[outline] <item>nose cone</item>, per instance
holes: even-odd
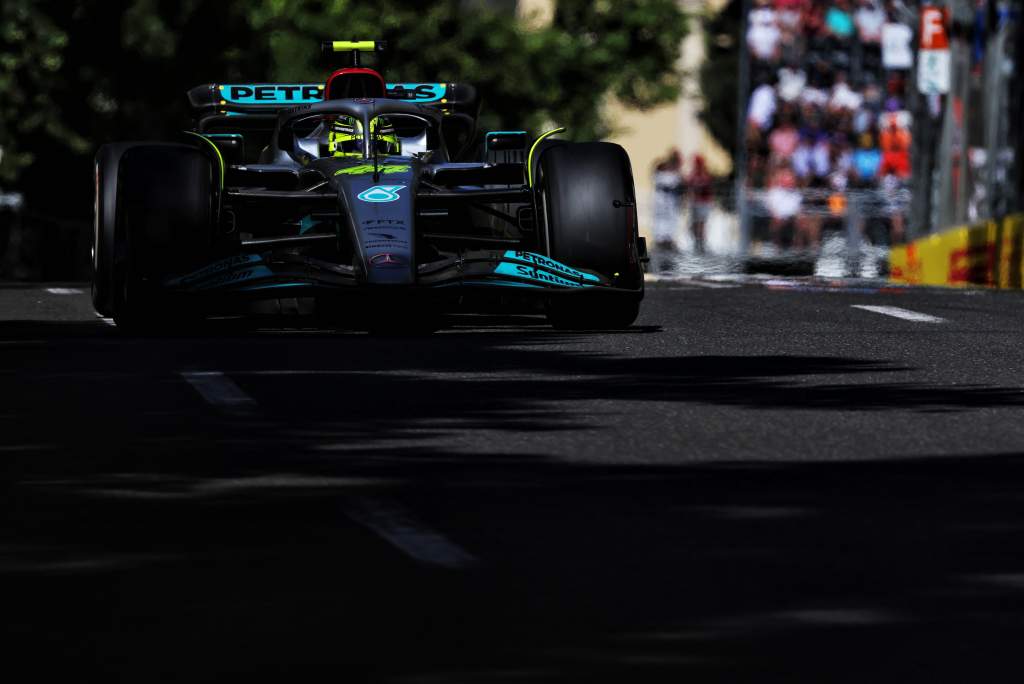
[[[379,173],[378,180],[374,181],[373,160],[360,160],[359,164],[341,168],[334,177],[337,184],[341,205],[347,209],[354,243],[361,260],[367,283],[383,285],[412,285],[415,281],[416,269],[414,249],[415,187],[414,160],[389,158],[378,162]]]

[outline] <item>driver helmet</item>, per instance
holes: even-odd
[[[395,131],[394,126],[390,123],[386,117],[377,117],[371,121],[371,131],[375,132],[374,140],[377,146],[377,153],[387,155],[401,155],[401,142]]]
[[[354,117],[343,115],[335,118],[328,124],[327,152],[330,156],[339,157],[362,156],[363,138],[362,123]]]
[[[363,145],[363,127],[361,121],[348,115],[342,115],[333,119],[328,126],[327,152],[329,156],[338,157],[361,156]],[[386,155],[401,155],[401,143],[393,127],[385,117],[379,117],[372,120],[370,130],[375,132],[373,139],[377,147],[376,153]]]

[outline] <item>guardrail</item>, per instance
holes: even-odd
[[[859,190],[836,191],[825,189],[799,189],[766,188],[747,190],[748,211],[752,217],[765,217],[770,218],[774,216],[773,205],[782,193],[793,196],[788,198],[795,206],[796,215],[829,218],[844,218],[852,213],[859,218],[888,218],[897,213],[905,216],[911,200],[911,191],[905,187],[890,191],[865,189]]]

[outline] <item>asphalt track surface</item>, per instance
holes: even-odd
[[[651,285],[638,325],[623,333],[559,333],[530,318],[466,319],[430,338],[399,339],[338,332],[220,328],[195,336],[129,338],[93,316],[83,286],[0,285],[0,588],[6,673],[27,665],[34,681],[103,682],[851,682],[878,681],[1020,682],[1024,624],[1024,295],[820,286],[796,280],[751,284],[689,281]]]

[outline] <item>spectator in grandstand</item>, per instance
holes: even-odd
[[[790,108],[785,108],[780,117],[780,125],[772,131],[768,138],[768,144],[772,160],[777,160],[791,158],[796,151],[800,141],[800,133],[795,124],[795,112]]]
[[[903,77],[899,74],[894,72],[890,74],[886,84],[887,96],[884,105],[885,111],[894,112],[904,110],[903,101],[903,95],[905,86]]]
[[[881,41],[882,27],[887,21],[886,13],[880,6],[877,0],[860,0],[854,18],[860,42],[864,44],[871,44],[878,45]]]
[[[789,160],[781,160],[776,166],[771,176],[764,201],[771,217],[770,228],[772,239],[779,248],[783,248],[783,230],[791,227],[800,210],[802,202],[802,196],[797,186],[797,179]]]
[[[758,134],[768,131],[772,124],[777,107],[777,98],[772,78],[762,77],[750,97],[747,117],[748,125],[753,126]]]
[[[805,59],[808,66],[807,77],[808,87],[823,93],[822,104],[827,101],[828,94],[834,82],[833,66],[828,57],[829,52],[816,50],[811,45]]]
[[[806,0],[775,0],[774,4],[777,14],[777,22],[780,28],[784,31],[791,31],[795,33],[802,31],[802,8]]]
[[[841,43],[846,43],[852,36],[854,32],[854,25],[853,18],[850,12],[850,6],[848,0],[835,0],[825,13],[824,22],[827,33],[837,41]]]
[[[986,148],[970,147],[968,151],[968,159],[970,175],[969,184],[974,186],[968,201],[967,214],[968,221],[972,223],[979,221],[985,211],[985,207],[987,196],[986,184],[983,179],[983,171],[987,164],[988,155]]]
[[[660,261],[655,270],[667,270],[673,266],[673,256],[676,251],[676,242],[685,187],[682,170],[683,160],[678,149],[672,148],[665,158],[656,164],[653,175],[654,187],[654,237],[656,256]]]
[[[805,35],[809,37],[825,36],[827,34],[825,26],[825,10],[823,4],[812,0],[802,3],[802,11],[801,22]]]
[[[880,88],[874,82],[870,82],[864,87],[862,100],[860,105],[853,114],[852,121],[852,131],[858,135],[875,129],[877,118],[882,106],[881,98],[882,96]]]
[[[848,139],[844,133],[834,135],[831,147],[831,172],[828,178],[828,185],[831,190],[842,193],[846,191],[848,187],[853,163],[852,158],[853,154]]]
[[[884,210],[890,221],[890,244],[902,244],[905,240],[905,214],[907,210],[906,201],[906,191],[900,179],[894,174],[889,173],[882,177],[881,188],[884,204]]]
[[[780,33],[779,48],[779,58],[775,63],[793,64],[802,61],[804,48],[804,39],[799,22],[795,25],[783,21],[781,12],[778,24]]]
[[[777,14],[771,4],[771,0],[756,0],[755,6],[751,11],[748,18],[749,26],[746,37],[751,56],[757,60],[771,63],[778,60],[780,52],[780,43],[782,35],[778,25]]]
[[[891,174],[901,179],[908,179],[911,173],[910,156],[911,137],[909,131],[901,126],[899,116],[895,114],[888,114],[885,118],[886,124],[879,136],[882,156],[880,173],[884,175]]]
[[[875,137],[870,133],[863,133],[860,137],[860,144],[853,154],[853,163],[855,178],[859,187],[870,187],[876,184],[881,163],[881,154],[875,143]]]
[[[828,177],[831,171],[830,147],[827,134],[816,128],[806,128],[801,131],[801,139],[792,157],[792,169],[796,176],[804,187],[819,185]]]
[[[746,38],[750,47],[753,86],[747,106],[747,180],[750,187],[766,189],[761,197],[769,213],[773,240],[781,244],[780,230],[793,226],[792,246],[816,244],[821,230],[833,227],[847,205],[850,190],[870,191],[857,205],[875,207],[874,218],[887,218],[895,240],[900,239],[907,206],[906,180],[910,174],[910,119],[903,102],[908,72],[882,68],[882,28],[891,20],[893,0],[753,0]],[[821,198],[828,198],[831,214],[820,211]]]
[[[690,227],[696,253],[703,253],[705,242],[705,226],[713,204],[714,195],[713,188],[713,178],[706,168],[706,164],[702,155],[696,154],[694,158],[692,171],[686,181],[689,196],[691,215]]]
[[[847,81],[847,76],[845,72],[841,71],[836,73],[834,83],[828,105],[830,112],[854,111],[860,107],[863,101],[863,96],[858,92],[851,88]]]
[[[785,103],[794,103],[798,102],[805,89],[807,82],[807,73],[800,67],[798,62],[789,63],[778,70],[778,78],[777,95],[778,99]]]

